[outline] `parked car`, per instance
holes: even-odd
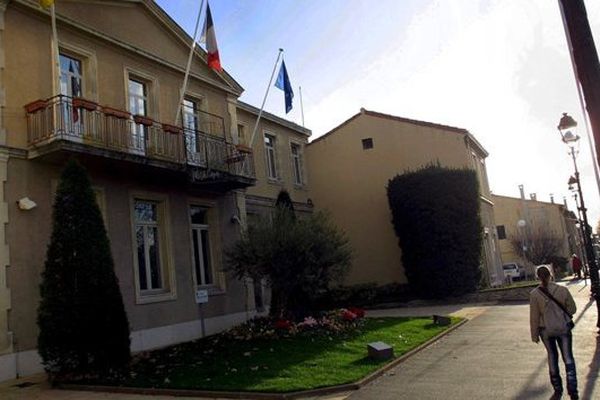
[[[505,277],[509,277],[513,280],[515,280],[524,279],[525,277],[526,272],[524,268],[518,264],[513,262],[509,263],[503,264],[503,268],[504,274]]]

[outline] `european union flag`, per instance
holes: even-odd
[[[278,76],[274,86],[284,91],[285,99],[285,103],[286,115],[292,108],[292,102],[294,95],[287,72],[284,60],[282,62]]]

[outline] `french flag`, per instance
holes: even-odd
[[[206,46],[206,50],[208,54],[208,66],[214,70],[220,72],[222,71],[222,68],[219,56],[215,30],[209,5],[207,0],[206,20],[204,24],[203,31],[202,35],[200,39],[200,43],[204,43]]]

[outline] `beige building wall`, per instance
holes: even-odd
[[[208,335],[256,315],[252,285],[232,278],[224,272],[224,250],[240,237],[246,213],[246,203],[259,202],[261,207],[271,207],[280,188],[286,188],[305,211],[310,211],[306,173],[302,184],[293,185],[290,142],[301,144],[303,153],[310,131],[267,113],[260,126],[277,134],[281,141],[281,180],[267,183],[265,175],[263,141],[256,140],[254,157],[257,161],[257,188],[245,189],[256,182],[249,176],[229,176],[222,187],[210,181],[199,182],[188,175],[188,165],[152,161],[147,153],[132,155],[121,152],[117,158],[108,149],[89,146],[83,139],[73,147],[58,147],[72,139],[28,146],[29,127],[25,105],[57,94],[56,71],[53,67],[50,16],[35,0],[0,0],[0,381],[41,370],[36,348],[37,336],[36,314],[39,301],[39,285],[51,228],[52,203],[60,173],[67,159],[74,155],[88,170],[104,216],[120,286],[132,333],[132,350],[138,351],[196,338],[201,335],[199,311],[195,300],[196,280],[193,264],[189,205],[200,205],[206,208],[214,283],[205,287],[209,292],[209,303],[202,307]],[[155,122],[181,126],[175,119],[191,40],[152,0],[96,2],[72,0],[56,2],[57,22],[60,52],[82,61],[82,97],[105,106],[129,112],[128,77],[133,77],[147,84],[148,114]],[[238,105],[237,99],[244,89],[226,72],[217,73],[207,68],[204,51],[197,47],[186,95],[197,102],[200,110],[223,120],[223,129],[201,133],[224,136],[231,150],[238,141],[238,110],[243,124],[255,122],[255,107]],[[151,299],[139,295],[132,205],[135,198],[160,202],[161,226],[168,291]],[[30,211],[18,209],[17,200],[27,196],[38,205]],[[225,163],[235,162],[238,153],[226,154]],[[83,129],[95,130],[97,126],[86,121]],[[55,117],[46,123],[54,129]]]
[[[345,283],[352,284],[375,282],[379,284],[394,282],[406,283],[406,279],[401,264],[401,252],[392,224],[386,189],[389,180],[396,175],[434,163],[449,167],[462,168],[473,168],[473,154],[482,159],[486,157],[481,148],[466,130],[394,117],[364,110],[329,133],[311,143],[307,152],[311,173],[311,190],[315,208],[329,211],[340,228],[346,232],[354,249],[353,267]],[[483,218],[493,228],[493,216],[489,199],[482,193],[490,207],[482,208]],[[372,149],[363,149],[364,139],[372,139]],[[486,176],[482,175],[484,193],[489,190]],[[491,255],[490,260],[496,260],[491,269],[497,268],[498,258]],[[492,233],[489,240],[496,241]]]
[[[574,236],[575,232],[569,225],[575,223],[567,216],[568,212],[564,205],[534,200],[508,197],[509,196],[492,195],[495,206],[494,211],[497,225],[506,232],[506,238],[499,241],[503,263],[516,262],[527,267],[529,273],[533,274],[533,265],[517,255],[514,248],[511,244],[511,238],[519,237],[519,233],[542,231],[548,232],[560,238],[562,243],[559,255],[569,259],[575,249],[577,240]],[[525,227],[518,226],[520,220],[525,221]]]
[[[281,119],[269,113],[263,112],[257,128],[252,145],[256,175],[257,180],[255,185],[247,189],[246,196],[252,212],[255,208],[251,205],[259,206],[273,203],[282,189],[287,191],[295,204],[300,210],[305,211],[312,209],[308,203],[310,196],[309,188],[311,184],[306,161],[306,148],[311,131],[295,124]],[[249,146],[259,110],[245,103],[238,103],[238,126],[241,126],[240,143]],[[275,153],[277,177],[269,177],[268,168],[267,151],[265,143],[265,135],[270,135],[275,138]],[[295,160],[292,154],[292,145],[297,146],[299,158]],[[300,179],[295,175],[299,172]]]

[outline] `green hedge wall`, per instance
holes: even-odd
[[[475,291],[481,276],[480,266],[482,237],[482,227],[479,213],[480,209],[478,180],[475,171],[468,169],[449,169],[434,165],[425,167],[420,170],[399,175],[390,180],[387,188],[388,198],[393,218],[393,223],[402,251],[402,263],[411,288],[418,295],[425,298],[442,298]]]

